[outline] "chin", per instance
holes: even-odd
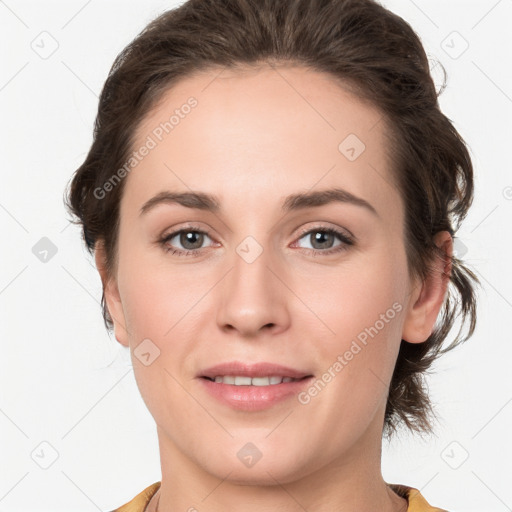
[[[286,457],[282,450],[272,450],[271,455],[261,454],[260,458],[251,460],[243,461],[243,453],[240,458],[235,451],[234,456],[230,457],[222,456],[221,460],[217,459],[214,461],[210,460],[202,464],[203,468],[221,480],[226,480],[236,485],[259,486],[271,486],[289,483],[308,475],[313,469],[313,461],[307,461],[305,460],[297,461],[296,457]]]

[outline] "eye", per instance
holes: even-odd
[[[200,229],[193,227],[189,227],[164,235],[159,241],[159,242],[167,252],[171,252],[173,255],[184,256],[193,256],[198,254],[204,243],[205,238],[209,238],[208,233]],[[181,245],[182,248],[178,247]]]
[[[354,241],[352,237],[334,228],[316,227],[317,228],[310,229],[303,233],[299,240],[305,239],[310,242],[310,247],[305,247],[306,250],[315,254],[330,254],[340,252],[348,249],[348,247],[354,245]],[[334,245],[336,238],[341,242],[338,245]]]

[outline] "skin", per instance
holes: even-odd
[[[409,279],[403,235],[404,205],[392,177],[385,123],[377,109],[362,102],[327,76],[301,67],[262,67],[258,69],[203,71],[176,84],[139,126],[134,148],[140,147],[154,128],[193,95],[199,103],[128,175],[120,209],[119,260],[114,276],[105,274],[103,246],[99,245],[95,255],[118,342],[131,349],[134,372],[142,396],[157,425],[162,473],[158,510],[234,510],[242,504],[244,511],[404,511],[408,504],[389,489],[381,474],[381,439],[387,392],[402,338],[412,343],[423,343],[431,333],[446,292],[449,259],[439,260],[431,277],[423,282]],[[207,395],[197,377],[199,370],[224,361],[267,361],[287,365],[321,377],[362,331],[376,322],[396,302],[402,310],[305,406],[294,397],[261,412],[236,411]],[[332,203],[283,214],[280,207],[287,194],[340,187],[372,204],[378,215],[353,204]],[[202,191],[218,196],[222,211],[213,213],[174,204],[161,204],[140,217],[141,205],[161,191]],[[187,227],[190,222],[209,234],[196,244],[196,256],[175,256],[157,241],[164,235]],[[324,255],[325,251],[344,244],[338,237],[328,237],[326,249],[299,230],[332,227],[355,236],[355,243],[339,253]],[[353,132],[367,147],[355,161],[349,161],[338,149],[339,144]],[[252,236],[264,251],[250,264],[235,251],[247,236]],[[147,367],[132,352],[148,337],[161,354]],[[236,454],[248,441],[256,445],[263,456],[253,467],[245,467]],[[450,257],[453,243],[448,232],[440,232],[435,241]],[[178,236],[172,239],[173,248],[184,250],[191,247]]]

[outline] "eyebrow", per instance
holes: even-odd
[[[288,212],[308,208],[321,206],[336,202],[351,204],[366,209],[378,217],[379,215],[373,206],[365,200],[341,188],[334,188],[318,191],[313,191],[293,194],[286,197],[282,205],[282,212]],[[144,203],[140,211],[140,215],[145,214],[160,204],[178,204],[190,208],[202,210],[217,213],[221,210],[220,202],[217,196],[201,192],[182,192],[162,191]]]

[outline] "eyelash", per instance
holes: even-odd
[[[315,256],[319,254],[324,255],[329,255],[342,252],[348,250],[349,247],[354,245],[354,239],[350,236],[336,229],[319,226],[312,228],[306,229],[301,232],[298,240],[309,234],[320,232],[338,237],[342,244],[333,248],[325,250],[315,249],[304,249],[308,254],[312,254]],[[166,253],[171,253],[172,255],[193,257],[197,256],[200,249],[190,250],[186,250],[176,249],[167,245],[168,242],[177,235],[184,232],[191,232],[206,235],[211,238],[207,232],[194,226],[190,226],[165,235],[157,242],[162,246]]]

